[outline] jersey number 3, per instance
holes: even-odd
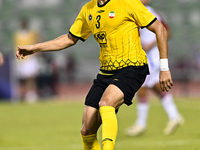
[[[96,28],[99,29],[100,27],[100,22],[101,16],[99,14],[96,18],[97,22],[96,24]]]

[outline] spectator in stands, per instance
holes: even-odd
[[[31,56],[26,58],[22,61],[18,61],[16,62],[17,68],[17,73],[19,81],[19,86],[20,86],[19,90],[20,95],[19,96],[21,99],[31,103],[37,100],[38,96],[37,89],[36,80],[37,74],[38,76],[39,70],[38,55],[33,55]],[[39,37],[37,32],[29,28],[29,20],[28,20],[25,18],[23,18],[20,23],[20,27],[14,34],[14,36],[15,50],[18,45],[32,45],[38,42]]]

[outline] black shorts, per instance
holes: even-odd
[[[111,84],[116,85],[124,94],[124,103],[129,106],[130,105],[132,104],[132,100],[135,94],[142,85],[144,82],[146,77],[149,73],[148,65],[143,65],[145,66],[131,66],[112,72],[106,72],[102,70],[102,72],[112,74],[114,75],[106,75],[98,74],[96,80],[95,78],[92,86],[89,92],[86,97],[85,104],[86,105],[99,109],[99,103],[104,92],[107,87]]]

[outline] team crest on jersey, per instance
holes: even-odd
[[[112,11],[109,13],[109,18],[111,18],[111,19],[115,17],[115,13],[116,12]]]
[[[92,20],[92,15],[90,14],[88,18],[89,18],[89,22],[90,21]]]

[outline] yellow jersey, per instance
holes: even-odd
[[[90,35],[92,32],[95,39],[100,45],[100,53],[99,58],[101,66],[100,69],[107,71],[112,71],[124,68],[130,66],[142,66],[149,63],[148,62],[146,54],[142,49],[139,32],[139,28],[148,26],[156,20],[156,17],[148,11],[148,9],[142,4],[140,0],[109,0],[105,3],[103,5],[99,5],[98,0],[92,0],[83,6],[73,25],[70,27],[69,33],[73,36],[85,41]]]

